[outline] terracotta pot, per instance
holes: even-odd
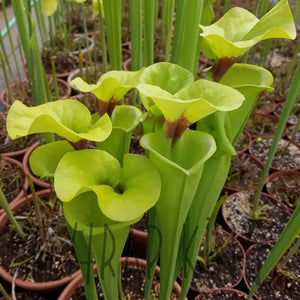
[[[40,179],[34,175],[33,174],[30,169],[29,164],[29,158],[34,149],[38,147],[40,144],[40,142],[38,141],[30,147],[29,148],[26,152],[23,159],[22,163],[25,174],[30,176],[34,184],[41,188],[44,188],[49,189],[50,187],[50,183],[48,183]]]
[[[70,282],[63,291],[59,297],[58,300],[69,300],[72,296],[77,288],[83,283],[82,276],[80,273],[79,275]],[[131,257],[122,257],[121,260],[121,265],[124,269],[128,266],[135,267],[137,266],[145,270],[146,266],[146,261],[142,259]],[[181,290],[181,289],[180,285],[176,282],[174,284],[173,292],[177,294],[176,295],[180,296]],[[155,274],[159,277],[160,272],[160,268],[156,265]],[[97,269],[95,265],[94,267],[94,273],[96,277],[97,275]]]
[[[238,290],[229,288],[221,288],[219,289],[215,289],[209,290],[198,295],[194,300],[208,300],[206,299],[220,300],[227,299],[226,296],[227,295],[236,295],[236,299],[240,299],[240,300],[244,299],[246,300],[248,295]]]
[[[293,211],[296,206],[297,201],[300,196],[300,172],[292,170],[282,170],[273,173],[267,177],[266,182],[266,186],[267,192],[283,203]],[[274,193],[272,187],[272,185],[276,185],[276,181],[281,183],[289,191],[278,189],[278,193]],[[284,178],[288,179],[289,176],[292,176],[296,178],[295,181],[295,186],[291,186],[291,184],[287,182]],[[292,200],[292,202],[287,202],[287,197],[288,197],[291,196]],[[287,193],[292,193],[288,195]]]
[[[146,258],[147,246],[148,232],[147,232],[133,228],[130,228],[129,235],[129,242],[133,247],[134,255],[137,257],[145,259]]]
[[[65,96],[61,97],[61,99],[66,99],[70,96],[71,92],[71,88],[69,84],[64,80],[59,78],[57,78],[57,84],[65,89]],[[7,89],[4,89],[1,95],[0,101],[5,107],[10,108],[11,106],[12,105],[8,102]],[[23,80],[23,81],[12,83],[10,86],[12,90],[19,87],[17,86],[21,85],[19,84],[23,85],[27,84],[27,80]],[[48,80],[49,84],[53,81],[52,77],[48,77]],[[16,99],[21,101],[23,100],[21,99]]]
[[[222,215],[226,225],[230,232],[234,233],[243,244],[247,246],[254,243],[260,242],[273,241],[277,240],[289,219],[291,214],[289,209],[283,204],[275,198],[270,195],[265,193],[261,193],[261,204],[272,206],[274,209],[269,211],[267,217],[263,222],[251,220],[246,210],[251,208],[255,190],[249,190],[247,191],[241,191],[233,194],[228,197],[222,207]],[[234,220],[234,223],[230,220]]]
[[[284,276],[277,276],[275,272],[271,272],[264,281],[254,295],[254,299],[260,300],[269,299],[299,299],[300,293],[299,283],[296,279],[288,278],[284,278]],[[244,281],[250,292],[251,283],[248,283],[253,281],[254,279],[249,272],[253,272],[254,278],[259,271],[263,263],[268,256],[270,251],[274,244],[275,243],[267,243],[253,244],[246,252],[246,266],[244,278]],[[300,263],[300,255],[299,250],[289,261],[286,266],[287,267],[292,270],[295,265],[297,270]],[[250,258],[253,254],[254,253],[255,262],[254,262],[250,263]],[[263,297],[259,296],[263,289],[265,291]],[[299,276],[299,273],[294,275]],[[253,263],[256,265],[254,267]],[[261,258],[261,261],[258,260]]]
[[[290,141],[284,140],[286,139],[281,139],[271,166],[271,171],[288,170],[296,170],[300,169],[300,148],[294,143]],[[265,165],[267,159],[267,155],[272,143],[272,138],[265,138],[261,139],[253,139],[250,144],[249,148],[249,152],[254,156],[264,165]],[[288,159],[288,164],[279,165],[279,162],[284,159],[286,163]],[[288,155],[291,152],[293,156]]]
[[[231,167],[229,171],[227,180],[224,185],[223,190],[225,192],[229,195],[236,192],[247,189],[252,189],[256,187],[259,181],[260,175],[265,166],[251,154],[243,153],[242,153],[232,158],[231,165],[235,164],[239,165],[239,161],[240,163],[240,169],[238,174],[235,169]],[[234,184],[230,184],[229,180],[230,180],[231,176],[240,178],[241,180],[245,181],[249,179],[248,183],[249,184],[238,187],[239,186],[234,186]],[[249,162],[252,174],[246,170],[248,170],[247,168],[243,169],[243,168],[249,160],[250,164]],[[257,172],[255,172],[254,174],[254,168],[256,168],[257,166]],[[260,172],[258,172],[259,168],[261,171],[261,172]],[[253,175],[255,175],[255,178],[253,178]],[[253,184],[255,181],[255,185]]]
[[[227,279],[230,286],[218,286],[216,282],[212,282],[216,276],[220,277],[219,274],[215,274],[220,270],[210,271],[212,270],[204,271],[200,271],[204,274],[209,274],[212,276],[204,276],[200,282],[207,282],[207,284],[201,287],[201,290],[197,289],[194,283],[197,279],[193,276],[193,282],[191,283],[190,290],[196,296],[200,291],[208,291],[211,289],[226,288],[230,287],[231,288],[238,286],[243,278],[244,274],[245,266],[245,252],[243,247],[239,241],[233,236],[233,240],[227,245],[228,249],[233,249],[231,247],[236,247],[233,254],[231,251],[232,257],[228,253],[227,255],[229,259],[232,259],[233,265],[229,265],[229,262],[227,259],[223,259],[224,266],[227,262],[228,264],[223,269],[231,269],[236,268],[239,275],[238,279],[234,281],[229,279]],[[221,228],[220,232],[225,235],[227,239],[230,235],[229,233],[222,229]],[[238,261],[239,259],[241,263],[241,269],[237,269],[239,264]],[[223,261],[221,260],[217,260],[217,265]],[[221,274],[227,278],[227,274]],[[236,249],[239,249],[239,255],[238,253]],[[194,271],[195,276],[195,271],[197,267],[197,264]],[[219,268],[215,266],[211,266],[214,268]],[[180,277],[180,283],[182,280]],[[234,246],[233,241],[236,245]],[[210,284],[212,286],[210,289]]]
[[[20,169],[20,176],[23,176],[24,180],[23,187],[21,191],[18,194],[9,204],[10,207],[14,206],[16,202],[24,196],[28,189],[29,185],[27,176],[25,176],[25,173],[22,164],[18,161],[14,159],[9,157],[5,157],[1,156],[1,160],[3,160],[15,165]],[[5,212],[3,209],[0,209],[0,215]]]
[[[59,280],[44,282],[29,282],[17,279],[15,281],[16,286],[23,288],[27,290],[52,291],[61,288],[75,278],[80,274],[80,269],[72,274],[63,278]],[[32,195],[20,199],[11,206],[11,210],[14,212],[32,201]],[[13,280],[13,277],[0,266],[0,275],[3,279],[12,284]],[[51,190],[44,190],[36,193],[37,196],[41,198],[46,197],[50,194]],[[4,227],[8,220],[6,215],[2,214],[0,217],[0,227]]]
[[[123,68],[125,71],[130,71],[131,69],[131,58],[126,59],[123,63],[122,62]]]

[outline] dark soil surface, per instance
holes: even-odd
[[[21,168],[20,169],[17,165],[10,162],[6,160],[2,159],[1,161],[0,159],[0,186],[3,192],[6,197],[8,202],[10,202],[15,199],[22,190],[24,187],[25,178],[24,177],[24,173]]]
[[[15,100],[19,100],[23,103],[28,106],[34,106],[34,97],[33,92],[30,87],[28,83],[26,81],[19,84],[13,85],[11,88],[12,94],[12,98]],[[57,81],[59,98],[62,99],[62,98],[66,98],[67,94],[67,90],[65,85],[64,85]],[[52,95],[52,100],[57,100],[55,96],[55,92],[53,79],[48,79],[49,86],[51,95]],[[6,93],[6,102],[11,104],[11,102],[8,98],[8,96]]]
[[[124,298],[124,300],[143,300],[144,298],[145,271],[140,269],[136,267],[127,267],[122,269],[122,275],[121,275]],[[159,279],[155,275],[153,282],[150,297],[151,300],[159,300],[159,282],[158,284]],[[74,295],[70,300],[86,300],[84,290],[82,285],[81,287],[77,289]],[[99,300],[104,300],[103,293],[97,279],[97,285]],[[178,298],[173,292],[170,299],[173,300],[178,299]]]
[[[231,165],[229,172],[228,177],[226,181],[225,186],[235,190],[239,190],[254,189],[257,185],[259,181],[260,175],[262,171],[262,166],[256,161],[250,155],[242,153],[242,154],[236,156],[232,158]]]
[[[72,99],[76,99],[77,100],[84,104],[90,111],[92,114],[98,112],[99,112],[99,102],[95,95],[91,93],[82,93],[84,94],[80,94],[72,96]]]
[[[264,114],[268,114],[272,112],[274,108],[274,102],[266,96],[265,97],[265,93],[262,93],[262,94],[258,100],[257,100],[255,105],[254,110],[255,113]]]
[[[297,123],[299,114],[300,114],[300,104],[298,103],[297,102],[294,106],[290,115],[288,118],[288,123],[292,125],[295,125]],[[282,112],[283,108],[282,104],[278,104],[280,105],[277,105],[274,111],[275,115],[276,114],[279,118]]]
[[[6,128],[6,114],[0,114],[0,154],[3,153],[13,152],[16,151],[21,150],[25,148],[30,146],[37,141],[38,137],[37,135],[31,135],[14,140],[10,139],[10,138],[7,133]]]
[[[76,70],[78,67],[78,63],[79,59],[78,56],[72,54],[68,51],[62,52],[63,51],[58,52],[47,50],[43,50],[42,55],[42,62],[46,72],[46,74],[52,74],[51,59],[51,57],[54,57],[55,68],[56,70],[56,74],[61,74],[70,72]]]
[[[288,173],[278,173],[279,176],[274,177],[268,181],[266,185],[269,192],[279,200],[289,207],[294,209],[299,202],[300,192],[300,173],[296,172],[292,172]],[[274,173],[273,177],[276,174]]]
[[[278,270],[274,270],[269,274],[256,293],[257,296],[262,300],[266,299],[271,300],[279,299],[280,300],[295,300],[300,299],[300,281],[291,277],[295,276],[300,280],[300,256],[298,252],[298,255],[296,254],[289,260],[284,268],[283,267],[283,272]],[[252,248],[247,251],[246,262],[246,268],[245,277],[249,284],[252,284],[257,274],[263,263],[266,259],[272,247],[272,244],[260,244]],[[283,276],[283,273],[288,274]]]
[[[245,237],[253,242],[260,242],[272,240],[277,240],[280,234],[284,228],[289,218],[289,213],[286,207],[285,207],[279,202],[273,201],[266,194],[262,194],[260,200],[262,205],[268,205],[267,216],[265,219],[256,221],[251,219],[247,212],[252,208],[252,204],[254,193],[255,192],[252,191],[248,192],[241,192],[231,195],[225,202],[223,206],[223,215],[225,220],[231,228],[232,231],[241,236]]]
[[[277,125],[278,121],[276,118],[272,118],[267,115],[257,114],[252,114],[247,123],[245,127],[245,130],[253,137],[270,137],[274,135]]]
[[[293,141],[294,142],[298,145],[300,145],[300,130],[298,130],[296,134],[295,133],[293,140],[292,137],[294,133],[295,127],[296,126],[290,126],[289,128],[288,126],[287,135],[288,139]]]
[[[235,150],[238,152],[245,152],[248,148],[249,144],[251,140],[251,138],[247,133],[243,132],[242,132],[239,137],[237,141],[235,146]]]
[[[300,149],[294,144],[287,141],[288,140],[281,139],[278,146],[277,151],[273,160],[271,167],[277,170],[283,170],[300,169]],[[257,158],[264,163],[266,162],[269,150],[271,146],[273,139],[257,139],[251,144],[249,149],[251,154],[253,154]]]
[[[17,271],[17,278],[25,281],[38,282],[54,281],[71,274],[79,269],[76,259],[74,250],[68,234],[67,226],[65,222],[59,202],[49,198],[43,201],[39,200],[41,209],[44,229],[44,239],[42,239],[40,232],[39,227],[36,223],[34,209],[33,205],[26,206],[14,214],[20,223],[25,233],[25,240],[20,237],[9,222],[1,229],[0,236],[0,262],[1,266],[13,276]],[[50,207],[54,204],[53,208]]]
[[[242,294],[241,292],[235,291],[234,290],[228,291],[227,292],[223,290],[215,290],[217,291],[213,291],[210,293],[201,293],[197,299],[202,300],[228,300],[241,300],[245,299],[246,300],[247,296]]]
[[[212,264],[204,268],[203,264],[199,261],[197,261],[192,280],[191,287],[196,290],[200,291],[200,292],[215,288],[226,287],[231,287],[237,284],[241,278],[243,273],[244,261],[244,254],[241,245],[233,237],[226,233],[222,230],[218,229],[215,233],[214,238],[215,243],[210,254],[211,255],[217,251],[221,247],[226,243],[228,243],[222,251],[217,255]],[[203,245],[202,245],[199,252],[199,256],[203,256],[202,252],[203,250]]]

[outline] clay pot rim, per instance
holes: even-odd
[[[65,288],[60,295],[58,299],[59,300],[67,300],[71,297],[78,286],[83,282],[81,273],[79,273]],[[129,266],[137,266],[135,265],[141,266],[145,268],[146,266],[146,260],[140,258],[130,257],[121,257],[121,265],[122,267]],[[173,291],[178,295],[180,295],[181,289],[180,285],[175,281]],[[160,270],[159,266],[155,266],[155,273],[158,277],[159,276]],[[94,265],[94,274],[97,275],[97,267],[98,266]]]
[[[211,289],[204,292],[202,293],[207,294],[212,294],[219,291],[224,292],[229,292],[231,294],[236,294],[246,296],[244,297],[248,296],[248,295],[241,291],[233,288],[217,288],[215,289]],[[195,299],[196,300],[200,300],[200,295],[201,297],[200,293]]]
[[[78,270],[74,272],[74,273],[62,278],[58,280],[51,281],[45,282],[28,282],[18,279],[15,280],[16,286],[29,290],[36,291],[48,291],[57,289],[63,286],[69,282],[82,272]],[[29,195],[20,199],[11,206],[11,211],[15,211],[21,207],[28,202],[32,200],[32,195]],[[7,282],[12,283],[14,278],[0,266],[0,277],[7,281]],[[48,196],[52,190],[48,189],[46,190],[39,191],[35,194],[39,197]],[[9,219],[5,214],[0,215],[0,226],[3,227]]]
[[[261,162],[265,168],[265,163],[258,158],[254,155],[251,149],[252,145],[259,139],[257,138],[253,138],[249,145],[249,153],[254,156],[257,160]],[[291,171],[292,170],[296,171],[300,169],[279,169],[271,166],[270,169],[270,170],[274,172],[283,170],[287,170]],[[287,140],[282,137],[281,138],[280,140],[284,140],[284,141],[289,143],[290,144],[294,145],[296,147],[300,150],[300,146],[295,143],[295,142],[288,140]],[[274,138],[272,137],[265,137],[260,139],[264,140],[267,139],[269,140]]]
[[[28,151],[26,151],[22,161],[23,168],[26,175],[30,175],[31,178],[34,184],[38,185],[40,187],[44,188],[49,189],[51,185],[50,183],[47,183],[34,176],[29,167],[29,158],[34,149],[38,147],[40,144],[40,142],[38,141],[35,143],[26,150]]]
[[[222,216],[227,228],[229,232],[232,232],[232,229],[227,220],[225,217],[225,204],[228,200],[229,198],[234,196],[239,193],[245,193],[254,192],[255,194],[255,190],[251,189],[247,190],[245,190],[233,193],[234,194],[229,195],[222,206]],[[276,202],[277,203],[291,216],[291,212],[290,209],[281,202],[278,200],[273,196],[267,193],[263,193],[262,191],[261,195],[265,196],[272,199],[272,201]],[[244,244],[250,243],[252,244],[257,243],[257,241],[250,239],[242,235],[237,232],[235,232],[235,234],[237,238],[241,243],[246,243]],[[276,242],[278,240],[267,240],[265,241],[258,242],[260,243]]]
[[[246,262],[246,256],[244,248],[239,240],[233,235],[229,232],[221,228],[221,231],[226,235],[230,236],[231,235],[239,247],[242,251],[243,259],[243,263],[241,273],[239,278],[236,283],[235,283],[229,288],[230,287],[226,287],[216,288],[217,289],[233,289],[240,284],[242,280],[244,277]],[[190,286],[190,290],[196,292],[194,293],[199,293],[200,291]],[[178,276],[180,280],[181,283],[182,281],[182,277],[180,276]],[[214,290],[216,289],[209,289],[204,292]]]
[[[60,84],[66,88],[66,95],[61,98],[63,99],[67,99],[71,94],[71,88],[69,84],[63,79],[58,76],[57,77],[56,79],[58,84]],[[5,100],[7,92],[7,88],[5,88],[2,92],[0,96],[0,101],[6,108],[10,108],[11,106],[12,105],[6,102],[8,101]],[[23,84],[28,82],[25,78],[24,80],[13,82],[14,83],[10,84],[10,87],[14,87],[19,84]],[[46,75],[46,76],[48,80],[52,80],[53,77],[48,75]]]

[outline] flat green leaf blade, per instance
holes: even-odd
[[[294,39],[296,36],[296,31],[292,15],[287,0],[282,0],[277,3],[277,5],[259,20],[251,13],[244,9],[236,7],[231,9],[220,19],[215,23],[209,26],[200,26],[203,31],[200,35],[203,37],[203,51],[206,56],[211,58],[232,57],[238,57],[244,54],[247,50],[258,42],[262,40],[273,38],[283,38]]]
[[[201,79],[183,88],[174,95],[172,95],[166,91],[156,86],[152,86],[147,84],[139,84],[137,87],[141,93],[148,97],[150,97],[161,111],[168,121],[173,122],[177,120],[183,115],[191,124],[210,114],[218,110],[227,111],[236,109],[244,102],[244,96],[234,89],[224,85],[214,82],[202,79]]]
[[[81,102],[74,100],[59,100],[33,107],[28,107],[19,101],[15,101],[9,111],[7,117],[7,130],[10,137],[14,139],[34,133],[51,132],[56,133],[64,137],[69,141],[76,142],[84,138],[96,141],[101,141],[107,138],[111,131],[111,122],[108,116],[105,115],[93,125],[90,124],[91,120],[91,116],[89,111]]]
[[[33,173],[38,176],[42,178],[47,177],[53,177],[57,166],[60,160],[67,152],[74,151],[74,149],[69,142],[65,141],[59,141],[50,143],[37,147],[31,154],[29,160],[30,167]]]
[[[89,150],[84,150],[67,153],[60,161],[55,172],[54,185],[57,195],[63,202],[68,202],[81,193],[91,190],[93,186],[105,184],[115,186],[119,183],[119,179],[121,170],[119,163],[116,159],[105,151],[93,149],[87,149]]]
[[[85,92],[92,92],[99,100],[107,102],[112,99],[115,101],[121,100],[124,95],[131,89],[135,87],[138,83],[143,70],[143,69],[137,71],[110,71],[106,73],[101,76],[96,84],[89,84],[79,77],[72,80],[71,85],[76,86],[80,91]]]
[[[260,285],[271,271],[276,265],[287,250],[300,232],[300,225],[299,221],[300,217],[300,205],[297,206],[294,212],[280,236],[278,240],[272,249],[267,259],[264,263],[252,285],[251,290],[247,299],[251,299],[251,298],[258,289]]]
[[[185,86],[191,84],[194,80],[192,73],[185,69],[177,65],[166,62],[161,62],[152,65],[146,68],[142,74],[140,79],[140,83],[148,84],[154,87],[157,87],[161,89],[166,91],[171,94],[175,94],[177,92]],[[145,97],[142,93],[141,100],[143,104],[146,108],[148,110],[153,103],[152,99]]]
[[[124,157],[123,168],[121,172],[120,182],[118,187],[121,191],[116,191],[110,186],[105,185],[92,188],[98,196],[98,202],[101,209],[105,215],[114,220],[121,222],[135,219],[143,215],[144,212],[152,207],[156,202],[160,194],[161,183],[159,173],[151,162],[145,157],[133,154],[126,154]]]

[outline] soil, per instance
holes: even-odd
[[[265,94],[267,93],[262,93],[262,94],[256,102],[254,109],[255,114],[256,113],[263,114],[268,114],[272,112],[274,108],[274,104],[272,100]]]
[[[57,299],[57,295],[44,294],[33,291],[24,291],[22,292],[17,292],[16,295],[16,300],[53,300]]]
[[[122,268],[121,272],[121,276],[124,298],[124,300],[143,300],[144,298],[145,271],[140,269],[136,267],[130,267]],[[159,280],[157,276],[155,276],[152,284],[152,288],[150,298],[152,300],[159,300]],[[82,285],[81,287],[77,289],[74,295],[70,300],[86,300],[84,290]],[[98,290],[99,300],[105,300],[98,280],[96,280],[97,288]],[[171,300],[179,299],[173,292],[170,299]]]
[[[0,239],[1,248],[0,249],[0,261],[1,267],[7,271],[12,277],[17,271],[17,278],[24,281],[37,282],[45,282],[58,280],[73,273],[79,269],[74,250],[68,234],[67,226],[63,216],[61,207],[59,201],[52,196],[40,202],[45,237],[44,242],[41,237],[39,227],[36,223],[35,212],[33,204],[24,207],[15,213],[16,218],[22,227],[25,234],[25,239],[22,239],[15,231],[9,221],[1,230]]]
[[[270,207],[267,211],[267,217],[261,220],[256,221],[251,219],[247,212],[251,209],[254,195],[254,191],[248,191],[244,192],[240,192],[233,194],[229,197],[228,197],[223,206],[223,216],[226,222],[233,232],[240,236],[244,237],[252,242],[260,242],[272,240],[277,240],[289,219],[290,215],[286,207],[284,207],[281,203],[276,201],[266,194],[262,193],[260,199],[261,205],[267,205]]]
[[[35,143],[38,139],[38,136],[34,134],[35,135],[31,135],[13,140],[8,136],[6,129],[6,114],[0,114],[0,154],[5,153],[17,151],[23,149],[30,146]]]
[[[22,81],[24,82],[19,83],[12,87],[11,86],[12,94],[12,98],[15,100],[19,100],[23,103],[28,106],[34,106],[34,99],[33,92],[30,87],[27,81]],[[67,94],[66,86],[63,85],[58,82],[57,81],[58,87],[59,98],[64,98],[68,95]],[[52,100],[56,100],[54,86],[53,79],[48,79],[49,86],[51,95],[52,96]],[[8,94],[6,94],[6,102],[10,104],[11,104],[11,102],[8,98]]]
[[[72,3],[70,6],[70,10],[66,13],[65,17],[67,29],[72,33],[79,34],[84,34],[84,30],[82,13],[81,6],[79,3]],[[84,7],[85,9],[85,17],[87,29],[87,33],[88,32],[94,31],[94,27],[95,21],[92,17],[93,11],[92,5],[87,3]],[[98,29],[99,27],[100,26],[95,27]]]
[[[63,52],[61,51],[57,52],[54,50],[48,50],[44,49],[42,52],[42,63],[45,69],[47,75],[48,74],[52,74],[51,59],[51,57],[54,57],[55,68],[56,70],[56,74],[62,74],[67,73],[73,71],[77,69],[79,64],[79,60],[78,56],[73,54],[68,51]]]
[[[260,287],[256,293],[256,296],[261,297],[258,299],[266,299],[271,300],[275,299],[286,300],[293,300],[300,299],[300,281],[292,278],[291,276],[285,276],[279,271],[273,270],[267,277]],[[246,257],[246,266],[245,277],[249,284],[252,284],[257,274],[263,263],[266,259],[272,247],[272,244],[259,244],[254,247],[250,248],[247,252]],[[300,278],[300,256],[298,252],[298,255],[296,254],[288,261],[283,271],[289,272],[294,275]]]
[[[300,169],[300,148],[294,144],[286,140],[281,139],[278,146],[277,151],[273,160],[271,167],[276,170],[283,170]],[[269,138],[270,139],[264,138],[266,139],[257,139],[250,145],[249,149],[250,153],[262,162],[266,163],[269,150],[271,146],[273,139]]]
[[[245,130],[253,137],[261,137],[261,138],[274,136],[277,127],[278,121],[276,118],[267,116],[269,115],[256,114],[252,114],[247,123],[245,127]]]
[[[245,152],[248,148],[249,144],[251,140],[251,138],[248,133],[242,132],[239,137],[237,141],[235,146],[235,150],[238,152]]]
[[[291,112],[287,122],[291,125],[295,125],[297,123],[300,112],[300,103],[296,103],[293,108]],[[274,110],[274,114],[279,117],[281,117],[280,116],[282,112],[283,108],[282,104],[278,104]]]
[[[273,173],[272,177],[266,184],[269,193],[276,197],[279,200],[289,207],[294,209],[299,202],[300,192],[300,173],[296,172],[291,172],[289,173],[278,173],[279,176],[273,177],[276,173]]]
[[[24,183],[25,181],[24,176],[24,172],[16,165],[6,160],[0,160],[0,186],[3,192],[6,197],[8,202],[10,202],[16,198],[22,190],[24,187]]]
[[[89,110],[92,114],[98,112],[99,112],[99,102],[97,98],[94,94],[90,93],[82,93],[84,94],[80,94],[72,96],[72,99],[75,99],[79,101],[85,105]]]
[[[229,172],[228,177],[226,181],[225,186],[226,187],[236,190],[254,189],[258,184],[261,172],[262,172],[262,166],[253,158],[248,154],[243,153],[232,158],[231,162],[231,166]]]
[[[244,294],[238,291],[234,290],[227,291],[227,292],[224,290],[219,290],[211,291],[211,293],[201,293],[197,299],[198,300],[238,300],[247,299],[247,295]]]
[[[227,233],[218,228],[215,233],[213,238],[215,243],[212,248],[210,255],[214,253],[227,242],[228,243],[220,254],[218,254],[211,265],[204,268],[203,264],[198,260],[195,267],[193,277],[191,284],[192,288],[201,292],[211,289],[223,287],[231,287],[236,285],[242,277],[244,265],[244,253],[239,242]],[[200,248],[199,254],[202,258],[203,245]]]
[[[289,128],[288,126],[287,135],[288,139],[291,140],[297,144],[298,145],[300,145],[300,130],[298,130],[293,139],[294,140],[292,140],[292,136],[294,132],[295,126],[290,126]]]

